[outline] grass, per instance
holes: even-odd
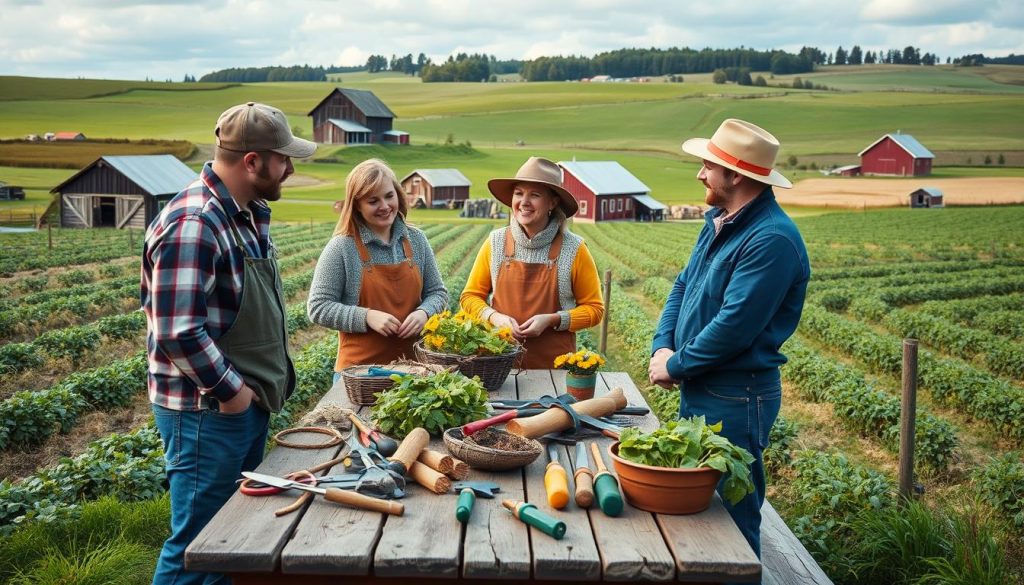
[[[69,142],[32,142],[22,141],[0,142],[0,166],[56,168],[79,169],[89,164],[104,155],[133,155],[172,154],[181,159],[188,159],[196,149],[192,144],[184,141],[147,140],[141,142],[84,140]]]

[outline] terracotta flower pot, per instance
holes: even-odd
[[[708,508],[716,488],[722,475],[720,471],[710,468],[687,469],[658,467],[635,463],[624,459],[618,456],[619,442],[609,446],[609,452],[623,492],[628,502],[635,507],[646,511],[665,514],[692,514],[700,512]]]
[[[586,375],[575,374],[571,372],[566,372],[566,385],[568,393],[575,397],[578,401],[590,399],[594,397],[597,373]]]

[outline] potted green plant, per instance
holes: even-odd
[[[486,389],[492,391],[500,387],[510,372],[515,362],[522,355],[522,347],[514,338],[509,327],[498,328],[485,321],[463,311],[453,314],[445,311],[431,317],[425,324],[421,333],[422,337],[414,346],[418,361],[445,366],[454,366],[468,377],[478,376]]]
[[[670,514],[690,514],[702,511],[707,508],[723,473],[728,473],[722,492],[723,498],[734,504],[754,490],[750,475],[751,454],[719,434],[723,424],[707,424],[703,416],[668,421],[653,432],[645,433],[635,428],[626,428],[621,434],[619,442],[613,444],[609,450],[625,497],[635,507],[652,512]]]

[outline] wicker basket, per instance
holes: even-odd
[[[450,454],[476,469],[485,470],[507,470],[520,468],[534,461],[543,450],[541,444],[537,441],[492,428],[488,428],[475,433],[468,439],[464,437],[461,428],[456,427],[446,430],[443,435],[443,441]],[[506,448],[497,448],[486,445],[499,444]]]
[[[514,351],[499,355],[491,356],[480,356],[476,355],[466,356],[436,352],[425,348],[421,339],[414,346],[416,357],[421,362],[446,366],[455,366],[464,375],[468,377],[478,376],[486,390],[495,391],[503,384],[510,372],[521,360],[524,353],[522,345],[516,345]]]
[[[365,365],[351,366],[342,370],[341,375],[345,383],[346,392],[350,400],[355,404],[363,406],[375,405],[377,399],[376,394],[393,387],[395,383],[390,376],[369,376],[365,375],[371,367],[379,367],[408,373],[419,376],[425,376],[445,370],[445,367],[434,364],[421,363],[409,360],[399,360],[386,365]]]

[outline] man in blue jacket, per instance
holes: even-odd
[[[772,187],[790,188],[792,183],[773,168],[780,144],[775,137],[756,125],[736,119],[726,119],[710,139],[694,138],[681,145],[684,151],[704,160],[697,177],[706,187],[705,202],[711,206],[689,262],[679,274],[668,297],[653,340],[649,372],[650,382],[666,388],[680,385],[680,417],[704,415],[709,423],[723,421],[722,435],[754,456],[751,472],[755,490],[736,505],[725,505],[756,554],[760,555],[760,509],[764,499],[765,482],[762,454],[781,405],[780,367],[787,359],[778,350],[798,326],[810,272],[805,246],[797,227],[776,202]]]

